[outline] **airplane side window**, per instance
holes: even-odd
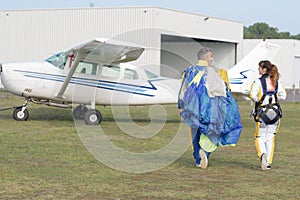
[[[104,65],[102,68],[102,76],[107,77],[114,78],[118,78],[120,75],[120,68],[116,66],[108,66]]]
[[[125,69],[124,78],[127,79],[138,79],[138,75],[136,71],[129,69]]]
[[[98,70],[97,64],[88,62],[81,61],[81,63],[80,61],[75,72],[78,73],[92,75],[96,75]]]

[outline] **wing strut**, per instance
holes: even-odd
[[[56,96],[57,97],[59,98],[63,98],[63,96],[69,83],[70,83],[72,77],[75,72],[78,65],[81,60],[81,58],[80,53],[78,53],[76,58],[75,59],[75,60],[68,74],[67,75],[65,80],[60,90]]]

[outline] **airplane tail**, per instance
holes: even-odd
[[[265,41],[261,41],[258,45],[251,50],[244,58],[233,67],[232,68],[228,70],[228,76],[232,94],[233,93],[241,93],[245,95],[249,95],[250,87],[253,81],[259,76],[258,71],[258,63],[262,60],[268,60],[272,61],[280,48],[280,46]]]

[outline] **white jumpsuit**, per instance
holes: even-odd
[[[267,161],[268,165],[271,165],[273,160],[273,156],[275,143],[275,136],[279,129],[280,125],[280,118],[278,121],[273,124],[268,124],[268,125],[263,122],[263,120],[259,120],[262,122],[256,122],[256,130],[254,135],[255,137],[255,145],[259,158],[264,153],[265,153],[267,157]],[[258,102],[261,98],[263,94],[263,92],[262,85],[260,79],[256,79],[252,85],[250,91],[250,97],[254,102]],[[282,84],[279,79],[278,83],[277,96],[277,100],[284,100],[286,97],[286,92]],[[275,87],[271,84],[270,78],[269,76],[266,80],[267,91],[274,91]],[[270,96],[266,96],[262,104],[263,105],[268,104]],[[272,101],[272,103],[275,103],[275,99],[273,96]]]

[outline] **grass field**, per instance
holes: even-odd
[[[276,137],[276,144],[273,165],[273,169],[269,171],[261,171],[259,160],[256,155],[253,136],[254,124],[249,118],[250,108],[249,102],[243,101],[239,105],[242,118],[243,130],[241,137],[236,147],[220,147],[210,156],[208,168],[206,170],[195,168],[190,148],[175,162],[168,166],[156,171],[138,174],[119,171],[108,167],[97,160],[86,150],[77,133],[71,113],[71,109],[62,109],[30,104],[29,109],[30,119],[25,122],[18,122],[12,119],[12,110],[0,111],[0,199],[155,199],[300,199],[300,167],[300,120],[300,103],[282,103],[284,113],[280,132]],[[171,140],[180,120],[175,104],[166,106],[168,115],[167,122],[162,131],[150,139],[139,139],[127,136],[115,124],[110,107],[99,107],[105,119],[101,125],[113,143],[129,151],[143,152],[161,148]],[[132,107],[130,112],[134,121],[141,126],[149,125],[148,106],[143,107]],[[0,92],[0,108],[23,104],[24,99]],[[188,133],[182,133],[188,137]]]

